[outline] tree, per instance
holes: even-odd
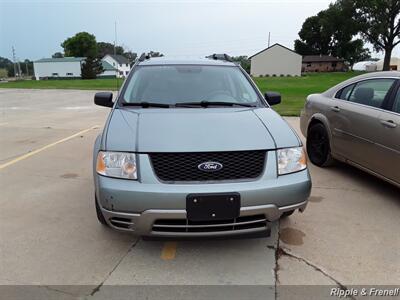
[[[7,68],[8,66],[13,64],[12,61],[7,58],[3,57],[0,57],[0,68]]]
[[[5,69],[8,77],[14,77],[14,69],[13,62],[7,58],[3,57],[0,57],[0,69]]]
[[[65,56],[70,57],[68,56],[77,57],[96,57],[98,52],[96,40],[95,36],[86,32],[80,32],[69,38],[64,41],[61,45],[64,49]]]
[[[34,72],[33,61],[28,60],[30,59],[25,59],[24,62],[20,62],[22,74],[25,76],[33,76],[34,74]]]
[[[369,50],[365,48],[362,40],[354,38],[360,30],[359,25],[353,17],[355,9],[350,0],[340,0],[335,3],[330,5],[329,8],[320,12],[315,16],[310,17],[305,20],[299,33],[300,39],[295,40],[295,51],[303,55],[330,55],[340,57],[352,64],[357,61],[365,59],[370,56]]]
[[[95,59],[91,57],[87,57],[85,61],[82,64],[81,73],[82,71],[81,75],[83,79],[94,79],[98,76],[96,75],[99,74],[103,72],[104,70],[101,64],[99,63],[98,59]]]
[[[98,51],[97,44],[95,36],[86,32],[81,32],[76,34],[76,35],[65,40],[61,45],[64,49],[65,56],[82,57],[86,57],[85,61],[82,65],[81,71],[83,79],[93,79],[97,77],[95,76],[103,71],[103,69],[100,61],[97,57]]]
[[[295,40],[295,51],[302,55],[306,55],[323,54],[325,55],[329,53],[331,39],[332,33],[326,31],[322,24],[322,20],[325,15],[324,11],[315,16],[310,17],[305,20],[299,33],[300,40]]]
[[[98,51],[97,58],[101,59],[108,54],[109,55],[113,55],[114,53],[114,45],[110,43],[106,42],[98,42],[97,45]],[[115,53],[118,55],[122,55],[124,54],[124,50],[123,47],[119,46],[116,46],[115,49]]]
[[[396,45],[400,44],[400,0],[354,0],[354,6],[355,12],[354,19],[360,26],[360,31],[365,40],[372,44],[376,51],[385,51],[383,70],[390,70],[390,62],[392,51]]]
[[[137,53],[133,52],[129,50],[130,51],[125,51],[123,54],[123,56],[127,58],[130,62],[131,63],[135,61],[137,57]]]
[[[64,57],[63,53],[59,52],[55,52],[52,56],[52,58],[63,58]]]
[[[151,57],[163,57],[164,55],[162,53],[153,51],[151,51],[147,54]]]
[[[250,61],[247,56],[239,56],[235,57],[231,57],[231,58],[234,62],[238,62],[245,71],[249,74],[250,74]]]

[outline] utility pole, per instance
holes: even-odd
[[[268,47],[270,47],[270,31],[268,34]]]
[[[20,63],[18,59],[17,60],[18,74],[21,79],[21,77],[22,75]]]
[[[116,55],[117,38],[117,25],[116,20],[114,25],[115,32],[113,33],[115,33],[114,48],[114,55]]]
[[[115,30],[114,35],[115,33],[114,46],[114,60],[116,55],[117,38],[117,23],[115,20],[114,28]],[[116,75],[115,74],[116,80],[116,84],[117,94],[117,98],[119,94],[118,77],[118,60],[117,63],[115,71]]]
[[[12,53],[13,61],[14,73],[14,77],[18,76],[17,75],[16,61],[15,50],[13,45],[12,47]]]

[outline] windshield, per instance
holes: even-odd
[[[238,67],[197,65],[166,65],[162,66],[138,66],[128,82],[124,93],[123,98],[126,103],[133,103],[148,102],[172,105],[179,103],[207,101],[229,102],[243,104],[256,104],[259,100],[257,94],[252,86],[242,72]]]

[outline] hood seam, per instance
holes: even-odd
[[[270,136],[273,141],[275,148],[276,149],[277,149],[277,145],[275,139],[266,125],[254,110],[251,111],[254,113],[254,114],[264,127],[266,129]]]

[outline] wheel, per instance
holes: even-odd
[[[102,224],[106,226],[108,226],[108,225],[105,219],[103,214],[102,213],[97,200],[97,198],[95,195],[95,201],[96,213],[98,221]]]
[[[311,125],[308,131],[306,146],[308,155],[311,162],[316,165],[320,167],[324,167],[329,166],[333,164],[334,160],[331,155],[331,153],[328,134],[323,124],[319,123]]]
[[[290,210],[292,211],[287,211],[282,213],[281,218],[282,220],[282,218],[286,218],[293,214],[295,210]]]

